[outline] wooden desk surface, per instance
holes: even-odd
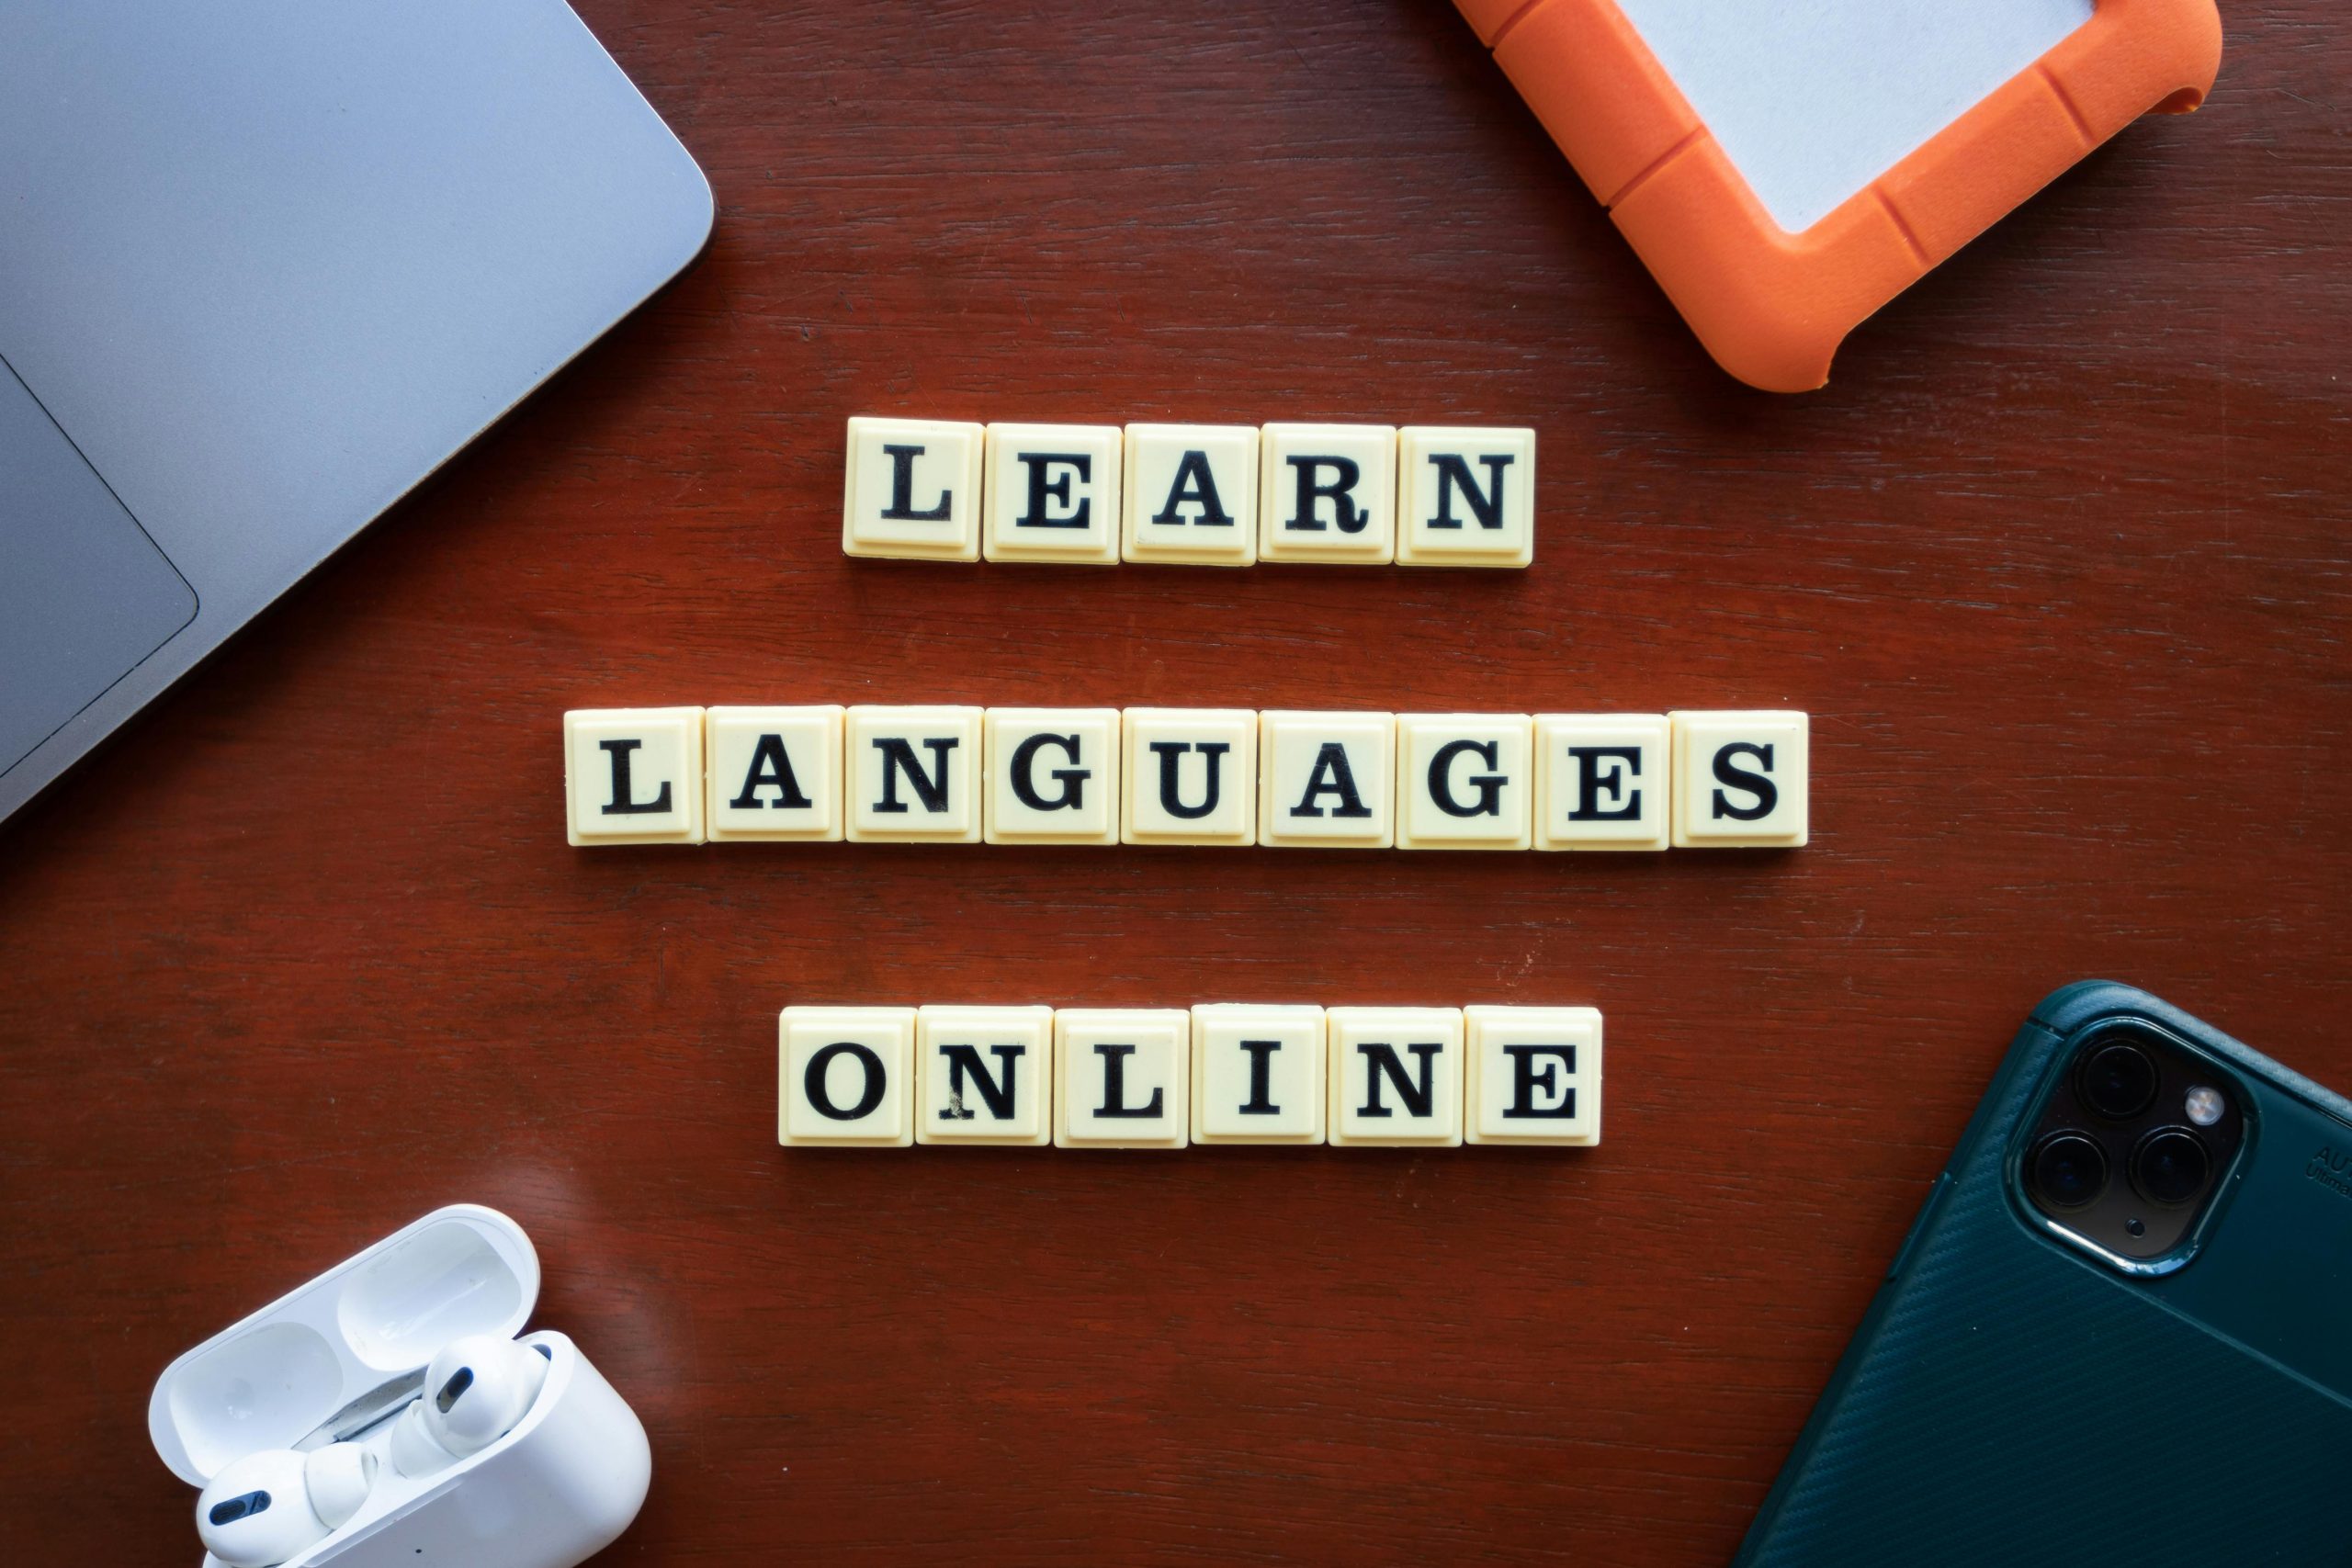
[[[615,1562],[1017,1561],[1714,1563],[1728,1557],[2017,1021],[2051,987],[2092,974],[2138,981],[2338,1088],[2352,1085],[2352,687],[2344,98],[2352,50],[2333,0],[2239,4],[2220,89],[2203,115],[2142,122],[1868,326],[1818,396],[1752,395],[1717,373],[1443,0],[736,6],[698,0],[584,0],[582,13],[710,172],[722,213],[709,254],[679,283],[0,837],[0,1325],[13,1362],[0,1510],[43,1560],[195,1562],[189,1495],[149,1450],[145,1400],[173,1354],[435,1204],[476,1200],[516,1215],[547,1265],[537,1322],[571,1332],[643,1415],[656,1450],[653,1496]],[[1600,709],[1794,705],[1815,714],[1815,844],[1789,856],[1501,856],[854,847],[571,851],[563,840],[558,720],[567,706],[773,700]],[[1591,1153],[786,1154],[774,1143],[775,1010],[788,1000],[1182,1003],[1215,998],[1591,1002],[1611,1025],[1606,1145]],[[837,538],[844,416],[899,411],[959,418],[1527,422],[1543,440],[1538,562],[1526,574],[923,566],[844,559]]]

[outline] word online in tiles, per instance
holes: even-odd
[[[569,839],[575,845],[820,840],[1065,845],[1244,845],[1336,849],[1620,851],[1799,847],[1808,835],[1809,718],[1795,711],[1688,711],[1659,715],[1405,714],[1192,708],[984,708],[971,706],[808,705],[577,710],[564,715]]]
[[[901,1146],[913,1143],[1144,1149],[1220,1144],[1452,1146],[1464,1144],[1590,1146],[1600,1137],[1601,1015],[1590,1007],[1334,1007],[1219,1003],[1183,1009],[1054,1009],[1043,1006],[786,1007],[779,1019],[779,1141],[786,1145]]]
[[[1521,569],[1532,560],[1535,438],[1532,429],[1298,423],[1262,425],[988,423],[859,417],[848,420],[842,547],[849,556],[1111,565],[1121,561],[1244,567],[1256,561]]]

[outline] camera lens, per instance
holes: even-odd
[[[2203,1141],[2185,1128],[2162,1128],[2143,1138],[2132,1155],[2131,1175],[2133,1185],[2150,1202],[2174,1208],[2192,1201],[2203,1189],[2211,1173],[2211,1158]]]
[[[2158,1069],[2148,1053],[2137,1045],[2114,1042],[2090,1052],[2080,1071],[2077,1087],[2081,1099],[2098,1115],[2113,1120],[2127,1120],[2143,1112],[2154,1099],[2158,1086]]]
[[[2081,1132],[2063,1131],[2049,1135],[2033,1149],[2029,1164],[2030,1181],[2036,1195],[2046,1207],[2069,1211],[2084,1208],[2096,1201],[2107,1188],[2109,1168],[2105,1152],[2096,1141]]]

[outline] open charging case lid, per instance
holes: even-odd
[[[536,1252],[521,1228],[505,1214],[476,1205],[453,1205],[429,1213],[180,1356],[161,1374],[149,1404],[151,1437],[159,1456],[180,1479],[200,1488],[228,1462],[258,1450],[293,1447],[342,1415],[372,1407],[378,1395],[399,1398],[381,1411],[388,1415],[421,1388],[423,1371],[443,1344],[468,1334],[517,1335],[533,1310],[542,1278]]]

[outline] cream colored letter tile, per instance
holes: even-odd
[[[1396,717],[1397,847],[1408,849],[1526,850],[1531,844],[1532,807],[1532,719],[1522,715],[1408,715]]]
[[[984,746],[989,779],[985,838],[991,844],[1116,844],[1119,837],[1120,795],[1120,715],[1117,709],[989,708],[986,712]]]
[[[933,841],[978,843],[982,836],[983,725],[981,708],[967,706],[857,706],[847,708],[845,723],[846,778],[850,793],[846,836],[851,841]]]
[[[1181,1010],[1061,1010],[1056,1016],[1055,1144],[1060,1147],[1181,1148],[1188,1143],[1190,1013]]]
[[[1671,794],[1671,726],[1663,715],[1596,716],[1537,715],[1534,721],[1535,782],[1534,846],[1539,850],[1663,851],[1668,847]]]
[[[1321,1144],[1325,1138],[1327,1088],[1324,1011],[1320,1007],[1248,1004],[1206,1004],[1193,1008],[1192,1140],[1196,1144]]]
[[[1535,433],[1532,429],[1408,426],[1398,431],[1400,519],[1396,555],[1398,564],[1441,567],[1523,568],[1532,563],[1534,531]]]
[[[786,1145],[905,1146],[913,1140],[915,1010],[908,1008],[793,1007],[783,1009],[779,1022],[780,1108],[779,1142]]]
[[[987,428],[986,511],[983,551],[988,560],[1114,564],[1120,559],[1123,491],[1120,480],[1123,433],[1115,426],[991,423]]]
[[[1260,716],[1260,783],[1258,843],[1270,846],[1331,848],[1387,848],[1394,842],[1395,716],[1383,713],[1268,710]]]
[[[1258,715],[1251,710],[1129,708],[1123,714],[1123,841],[1131,844],[1192,844],[1248,845],[1254,841],[1256,829]]]
[[[856,416],[848,421],[842,548],[850,556],[978,560],[982,511],[983,427],[978,423]]]
[[[1259,430],[1250,426],[1137,423],[1125,426],[1123,553],[1126,561],[1247,567],[1258,558]]]
[[[1676,848],[1792,847],[1804,845],[1808,837],[1809,718],[1803,711],[1678,711],[1668,716],[1673,725],[1673,842]]]
[[[703,710],[697,706],[639,709],[573,710],[564,715],[568,840],[574,846],[665,843],[700,844],[705,839],[703,770]]]
[[[1340,1007],[1328,1011],[1329,1087],[1329,1141],[1335,1145],[1406,1145],[1458,1146],[1463,1141],[1464,1019],[1460,1009]]]
[[[915,1138],[919,1144],[1047,1145],[1052,1141],[1053,1009],[1043,1006],[924,1006],[918,1010]]]
[[[1464,1010],[1468,1053],[1465,1130],[1470,1144],[1595,1145],[1600,1141],[1602,1021],[1599,1010],[1589,1008],[1473,1006]]]
[[[1396,430],[1395,426],[1310,423],[1270,423],[1263,427],[1260,463],[1261,560],[1385,565],[1396,559]]]
[[[806,706],[718,706],[707,710],[705,723],[707,755],[707,809],[711,840],[840,840],[843,835],[842,795],[842,741],[844,710],[839,705]]]

